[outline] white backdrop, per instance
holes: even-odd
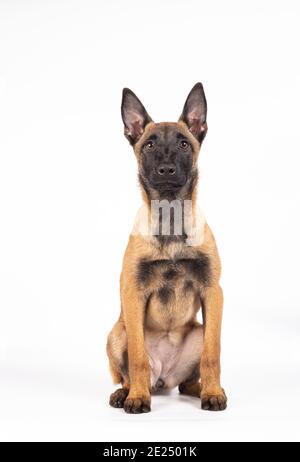
[[[300,142],[299,121],[300,94],[299,57],[299,1],[203,1],[195,0],[17,1],[0,0],[0,393],[0,440],[166,440],[299,440],[300,408],[299,332],[300,322],[299,268],[300,202],[299,171]],[[199,202],[216,237],[222,259],[225,302],[222,346],[223,383],[229,398],[228,411],[216,414],[200,411],[200,401],[172,394],[153,397],[151,414],[135,416],[108,407],[108,396],[113,389],[105,352],[106,336],[119,314],[118,282],[124,248],[140,201],[134,155],[124,137],[120,114],[121,89],[127,85],[139,96],[154,120],[177,120],[189,90],[198,80],[203,82],[208,102],[208,134],[201,151]]]

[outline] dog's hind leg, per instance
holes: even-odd
[[[201,389],[200,378],[200,372],[199,368],[200,358],[197,358],[199,362],[195,364],[194,368],[189,376],[177,386],[180,394],[183,394],[192,396],[200,398]],[[202,346],[203,343],[203,330],[204,329],[200,328],[200,335],[199,339],[201,343]],[[201,353],[202,347],[201,345],[200,355],[201,357]]]
[[[201,388],[201,386],[199,380],[200,379],[199,368],[197,365],[194,371],[190,377],[186,380],[180,383],[178,387],[179,393],[200,398]]]
[[[123,386],[111,394],[109,402],[112,407],[122,408],[129,392],[128,360],[127,345],[127,338],[124,324],[122,321],[118,321],[114,326],[108,337],[107,348],[107,352],[109,360],[110,369],[114,384],[121,383]]]
[[[203,348],[203,327],[200,325],[195,325],[186,336],[180,348],[180,353],[175,365],[172,367],[171,371],[167,376],[165,380],[165,388],[173,388],[178,386],[180,393],[190,394],[191,395],[200,397],[200,387],[199,380],[200,378],[199,369],[201,355]]]
[[[194,367],[189,376],[184,379],[178,386],[179,393],[196,397],[200,398],[201,391],[200,376],[200,369],[199,367],[201,355],[203,348],[203,326],[200,326],[191,333],[197,332],[199,337],[192,337],[191,345],[188,345],[184,352],[186,356],[189,350],[194,351],[198,351],[197,360]]]

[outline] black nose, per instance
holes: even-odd
[[[175,175],[176,171],[176,168],[174,164],[160,164],[157,168],[157,173],[161,176],[167,177]]]

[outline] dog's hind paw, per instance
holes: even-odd
[[[120,388],[113,392],[110,397],[109,404],[113,407],[118,408],[122,408],[124,407],[124,403],[126,399],[129,392],[129,390],[125,388]]]

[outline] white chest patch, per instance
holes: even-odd
[[[187,236],[185,242],[187,246],[201,246],[204,240],[204,233],[206,221],[205,216],[203,212],[200,208],[196,207],[194,211],[193,216],[188,217],[186,221],[190,225],[183,229]],[[157,234],[157,223],[153,221],[153,216],[146,204],[143,204],[138,211],[136,216],[135,221],[131,234],[134,235],[138,235],[149,241],[153,240]],[[192,214],[192,209],[193,208],[189,207],[190,212],[186,212]]]

